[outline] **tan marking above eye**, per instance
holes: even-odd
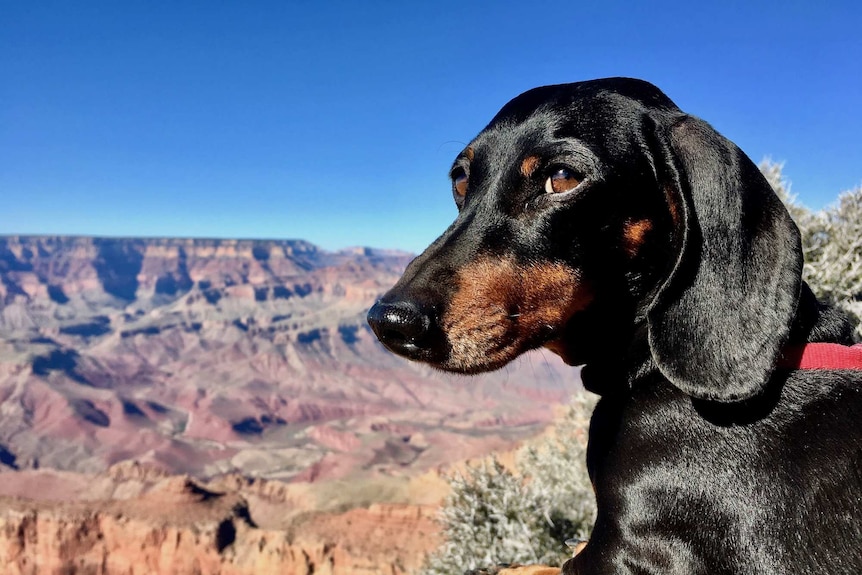
[[[580,184],[580,180],[573,171],[567,168],[559,168],[545,181],[545,191],[550,194],[557,193],[561,193],[572,190]]]
[[[453,188],[454,194],[460,198],[464,198],[466,196],[468,185],[468,178],[466,174],[463,170],[459,170],[457,173],[453,174]]]
[[[536,156],[529,156],[523,160],[520,168],[521,174],[525,177],[530,177],[540,164],[540,158]]]
[[[466,158],[471,162],[474,158],[474,150],[473,148],[468,146],[463,152]]]
[[[653,229],[653,222],[647,219],[641,219],[639,220],[629,220],[624,224],[623,233],[623,246],[627,254],[631,257],[636,256],[645,242],[647,234]]]

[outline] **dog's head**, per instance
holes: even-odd
[[[743,399],[760,392],[789,333],[801,283],[801,253],[798,230],[758,169],[739,149],[704,122],[682,113],[660,90],[643,81],[619,78],[537,88],[514,98],[458,156],[451,169],[452,192],[460,213],[452,225],[408,267],[402,279],[369,311],[369,322],[382,343],[395,353],[453,372],[475,373],[499,368],[529,349],[546,346],[574,365],[625,357],[634,339],[644,339],[657,366],[676,386],[694,397],[724,401]]]

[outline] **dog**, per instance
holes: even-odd
[[[545,346],[571,365],[581,365],[583,386],[601,396],[590,423],[587,463],[597,502],[597,519],[586,547],[562,566],[562,575],[655,574],[862,574],[862,370],[853,341],[853,324],[840,312],[819,302],[801,278],[802,256],[799,232],[783,205],[749,157],[705,122],[683,112],[657,87],[636,79],[611,78],[535,88],[512,99],[456,158],[449,174],[458,214],[451,226],[408,266],[402,278],[368,312],[368,323],[383,345],[396,354],[451,372],[471,374],[497,369],[528,350]],[[845,359],[804,370],[801,358],[827,348]],[[559,570],[535,566],[501,570],[501,574],[555,573]]]

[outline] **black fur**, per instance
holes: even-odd
[[[598,518],[589,545],[562,568],[565,575],[634,574],[862,574],[862,371],[776,371],[776,362],[786,345],[811,341],[852,342],[852,327],[842,314],[817,301],[801,279],[802,258],[798,230],[768,184],[746,155],[704,122],[681,112],[661,91],[644,81],[617,78],[538,88],[511,100],[456,161],[453,177],[466,177],[468,189],[453,225],[410,265],[403,278],[369,311],[369,321],[383,343],[397,353],[447,370],[475,372],[500,366],[491,356],[505,348],[507,361],[527,349],[547,344],[573,364],[582,364],[584,386],[602,395],[591,422],[587,462],[598,502]],[[452,304],[463,284],[460,274],[477,261],[516,261],[524,270],[543,265],[563,266],[584,287],[584,303],[563,322],[525,329],[524,315],[531,311],[514,305],[503,331],[480,323],[457,342],[447,330],[454,314],[470,314],[464,303]],[[562,194],[546,194],[541,183],[562,166],[582,179],[582,185]],[[528,156],[539,158],[535,172],[520,167]],[[479,350],[462,362],[465,351],[464,337]],[[626,236],[632,222],[649,222]],[[500,305],[516,300],[501,294]]]

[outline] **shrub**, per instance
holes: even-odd
[[[426,560],[422,575],[454,575],[472,569],[503,563],[539,563],[558,566],[569,556],[564,541],[572,537],[587,538],[595,517],[595,504],[585,464],[586,429],[595,400],[585,393],[575,398],[564,416],[548,436],[518,451],[514,471],[506,469],[496,457],[469,467],[462,473],[454,473],[449,476],[451,491],[440,513],[445,543]]]
[[[790,194],[790,184],[782,174],[783,165],[764,158],[759,167],[783,202],[800,229],[805,262],[802,276],[820,299],[841,307],[853,315],[857,323],[862,319],[862,186],[841,194],[836,203],[818,212],[814,212],[796,202],[795,196]],[[857,325],[857,338],[862,336],[862,325]]]

